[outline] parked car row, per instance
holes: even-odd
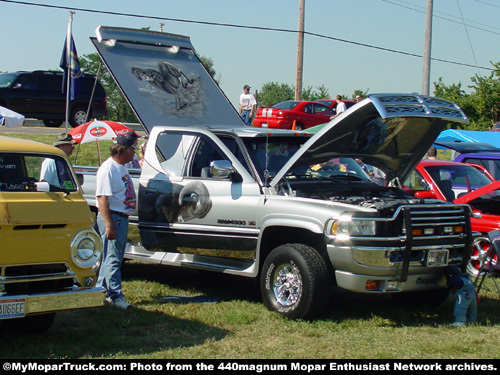
[[[331,117],[335,116],[337,103],[335,99],[323,99],[315,101],[303,101],[293,100],[281,102],[270,107],[258,107],[256,115],[253,121],[253,126],[255,127],[287,129],[304,130],[317,125],[329,122]],[[347,108],[355,104],[353,101],[343,100]]]

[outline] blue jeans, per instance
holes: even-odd
[[[455,322],[463,323],[464,324],[468,323],[472,323],[476,321],[477,309],[477,305],[476,294],[473,286],[466,286],[456,291],[456,300],[454,310]]]
[[[122,289],[121,268],[127,243],[128,227],[128,218],[115,214],[111,214],[116,232],[116,240],[110,240],[106,239],[106,233],[104,221],[100,213],[97,217],[97,223],[103,243],[103,253],[100,271],[97,283],[97,287],[104,287],[107,291],[107,295],[112,301],[123,297]]]
[[[250,110],[242,110],[241,115],[241,117],[244,122],[246,126],[250,126],[251,122],[250,114]]]

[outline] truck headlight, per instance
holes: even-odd
[[[331,228],[331,234],[338,236],[375,236],[375,221],[362,219],[350,218],[341,218],[334,222]]]
[[[71,244],[71,256],[74,263],[83,268],[90,268],[100,259],[102,252],[102,244],[100,236],[93,230],[86,230],[78,233],[74,238]]]

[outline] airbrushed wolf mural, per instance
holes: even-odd
[[[132,72],[138,79],[148,82],[158,89],[163,90],[167,93],[173,95],[175,98],[175,109],[179,110],[188,103],[185,99],[184,103],[181,99],[181,95],[189,99],[190,102],[199,102],[199,91],[194,87],[194,83],[198,80],[188,78],[186,74],[179,68],[169,63],[163,61],[159,63],[159,71],[152,69],[142,69],[138,67],[133,67]]]

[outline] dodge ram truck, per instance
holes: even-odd
[[[188,37],[164,33],[100,26],[92,41],[149,136],[144,165],[139,179],[137,221],[143,246],[129,246],[125,257],[152,263],[220,272],[259,279],[262,298],[268,308],[292,319],[311,318],[325,310],[331,285],[355,292],[407,295],[440,303],[448,294],[443,271],[449,263],[465,268],[471,249],[470,206],[415,198],[401,189],[400,183],[414,168],[443,128],[450,122],[468,123],[461,109],[449,101],[416,94],[374,94],[353,106],[315,133],[245,127],[235,110],[201,64]],[[388,183],[385,187],[373,183],[357,160],[384,170]]]

